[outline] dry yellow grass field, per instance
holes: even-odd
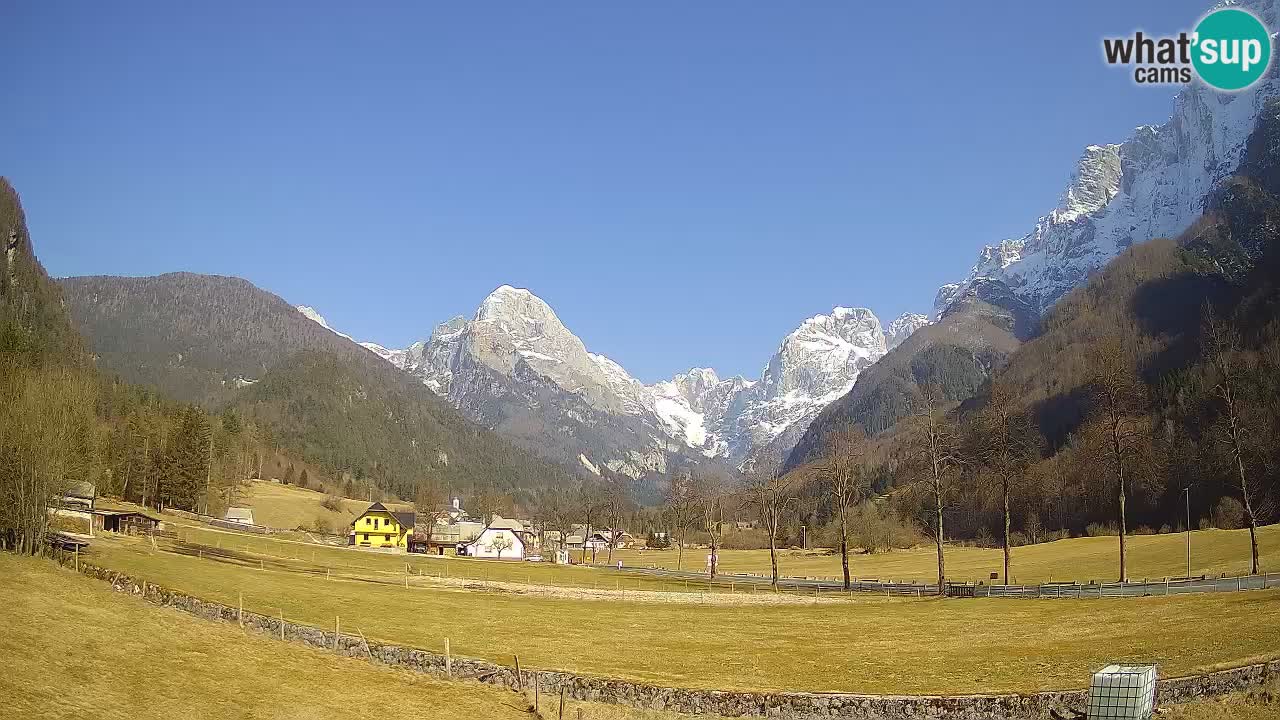
[[[475,683],[450,682],[278,641],[224,624],[202,620],[176,610],[158,608],[136,598],[111,591],[107,584],[79,576],[48,561],[0,553],[0,657],[7,659],[0,677],[0,705],[14,717],[151,719],[254,718],[350,718],[372,702],[392,710],[395,716],[460,720],[529,718],[528,700],[515,693]],[[580,706],[588,720],[673,720],[679,716],[599,704],[570,702],[564,716],[572,718]],[[542,712],[556,714],[557,699],[543,699]]]
[[[1274,683],[1268,688],[1246,693],[1237,693],[1218,699],[1205,700],[1180,706],[1173,706],[1161,709],[1160,720],[1280,720],[1280,685]]]
[[[366,501],[344,498],[340,500],[342,511],[334,511],[322,506],[326,497],[324,493],[295,486],[265,481],[251,481],[244,496],[234,504],[254,509],[254,523],[270,527],[290,530],[300,527],[311,529],[319,519],[334,532],[340,534],[370,505]]]
[[[475,683],[448,682],[290,644],[145,603],[141,599],[112,592],[106,584],[79,576],[48,561],[0,553],[0,572],[8,581],[0,588],[0,655],[12,660],[0,678],[0,701],[14,715],[56,718],[156,718],[346,718],[373,697],[392,703],[399,714],[445,719],[526,718],[527,697]],[[1275,720],[1280,717],[1280,703],[1273,695],[1257,692],[1162,709],[1162,716],[1174,720]],[[687,716],[570,701],[565,717],[575,717],[579,707],[587,720],[678,720]],[[542,706],[555,717],[555,699]]]
[[[299,559],[319,566],[400,573],[407,562],[418,572],[435,575],[545,585],[610,588],[621,582],[624,589],[704,592],[731,592],[728,586],[715,587],[646,577],[627,576],[620,581],[613,573],[581,567],[414,555],[384,555],[316,545],[283,538],[225,531],[180,521],[172,524],[183,540],[281,558]],[[1054,579],[1111,580],[1115,577],[1116,537],[1071,539],[1014,549],[1014,581],[1029,583]],[[1248,533],[1243,530],[1209,530],[1192,532],[1193,574],[1242,573],[1248,571]],[[936,574],[934,551],[928,547],[873,555],[852,555],[851,566],[857,577],[931,582]],[[1131,578],[1177,576],[1186,572],[1183,535],[1133,536],[1130,540]],[[1001,568],[1001,552],[997,550],[948,546],[948,576],[956,580],[988,580],[988,573]],[[822,551],[781,551],[780,568],[783,575],[839,577],[839,556]],[[768,574],[768,551],[740,551],[722,550],[722,571]],[[676,551],[618,550],[614,557],[629,566],[676,567]],[[1280,524],[1260,529],[1263,570],[1280,570]],[[686,549],[684,569],[701,572],[706,550]],[[750,591],[748,587],[738,586],[736,592]]]
[[[649,603],[623,599],[595,600],[548,598],[419,586],[420,577],[406,587],[250,568],[154,550],[143,541],[97,541],[85,558],[207,599],[235,606],[242,594],[246,609],[328,627],[338,614],[371,637],[439,651],[450,636],[454,653],[506,663],[517,652],[529,668],[558,669],[678,686],[728,689],[948,693],[1016,691],[1082,687],[1093,670],[1118,658],[1157,662],[1165,675],[1187,674],[1280,655],[1280,591],[1103,600],[1006,601],[862,598],[833,603],[768,606],[712,606]]]
[[[1114,537],[1084,537],[1012,548],[1012,582],[1029,583],[1056,580],[1115,580],[1118,573],[1118,539]],[[1248,530],[1205,530],[1191,532],[1192,574],[1213,573],[1239,574],[1250,571]],[[1185,534],[1138,535],[1128,537],[1129,572],[1132,579],[1180,576],[1186,572]],[[863,578],[931,581],[936,578],[936,553],[932,546],[870,555],[856,554],[850,557],[851,574]],[[996,549],[950,546],[946,549],[947,575],[954,580],[990,582],[989,573],[1002,571],[1002,550]],[[780,570],[784,575],[835,577],[841,576],[840,557],[837,552],[784,550],[780,552]],[[723,550],[719,565],[723,572],[770,573],[768,550]],[[677,559],[675,550],[615,551],[615,557],[633,565],[675,568]],[[1263,570],[1280,571],[1280,525],[1269,525],[1258,531]],[[700,572],[705,566],[706,550],[685,550],[683,568]]]

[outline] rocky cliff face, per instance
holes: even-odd
[[[1194,83],[1177,95],[1173,116],[1161,126],[1139,126],[1124,143],[1086,147],[1057,206],[1038,220],[1025,236],[984,247],[965,280],[941,287],[935,300],[935,314],[940,317],[962,296],[979,285],[1001,285],[1008,289],[987,290],[994,294],[1005,294],[1037,316],[1130,245],[1159,237],[1176,237],[1205,210],[1205,199],[1211,189],[1240,166],[1249,135],[1262,108],[1280,89],[1274,62],[1265,80],[1240,93],[1222,93]],[[1275,0],[1240,3],[1260,16],[1269,27],[1277,27]]]
[[[921,314],[908,312],[901,315],[892,322],[885,330],[886,345],[890,350],[899,345],[909,337],[914,332],[930,323],[928,316]]]
[[[756,381],[738,377],[721,380],[710,370],[695,369],[651,388],[662,401],[659,411],[683,427],[696,429],[687,439],[708,453],[728,458],[742,468],[761,462],[776,462],[789,451],[803,430],[824,406],[850,390],[860,373],[887,352],[886,335],[875,315],[868,309],[837,307],[830,313],[811,317],[784,338]]]
[[[653,472],[666,472],[671,465],[721,459],[743,467],[764,458],[776,460],[789,450],[809,422],[826,404],[851,389],[859,373],[887,351],[889,341],[877,317],[867,309],[841,308],[807,319],[781,343],[757,379],[721,378],[710,368],[695,368],[647,387],[610,358],[589,351],[545,302],[529,291],[504,285],[486,297],[470,320],[459,316],[437,326],[429,339],[402,350],[390,350],[369,342],[363,345],[415,377],[476,420],[510,434],[558,458],[590,468],[602,466],[637,477]],[[923,315],[908,314],[896,321],[890,336],[898,340],[927,322]]]

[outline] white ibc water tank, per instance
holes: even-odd
[[[1112,664],[1092,675],[1089,692],[1088,720],[1150,720],[1154,711],[1156,684],[1156,667],[1152,665],[1126,665]]]

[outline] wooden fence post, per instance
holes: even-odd
[[[238,624],[243,629],[243,594],[241,591],[239,595],[237,616]]]
[[[567,683],[562,682],[560,688],[560,694],[559,711],[558,716],[559,720],[563,720],[566,698]]]
[[[524,691],[523,679],[518,654],[514,656],[515,669],[518,689],[522,694]]]
[[[335,615],[335,630],[334,649],[335,651],[339,649],[340,631],[340,616]]]
[[[448,636],[445,639],[445,665],[446,675],[448,678],[452,678],[451,663],[450,642]]]

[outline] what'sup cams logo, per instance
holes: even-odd
[[[1264,75],[1271,61],[1272,43],[1270,34],[1262,21],[1248,11],[1237,8],[1223,8],[1210,13],[1200,20],[1192,33],[1183,32],[1173,37],[1150,37],[1139,31],[1130,37],[1103,38],[1104,56],[1108,64],[1134,66],[1133,79],[1140,84],[1183,84],[1191,82],[1193,72],[1207,85],[1222,91],[1236,91],[1248,88]]]

